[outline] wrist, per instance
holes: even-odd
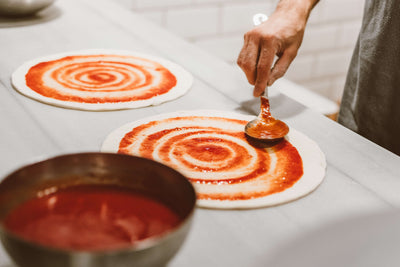
[[[313,8],[319,1],[320,0],[280,0],[277,5],[276,9],[274,13],[282,13],[286,16],[290,16],[291,18],[296,20],[300,23],[305,25],[311,12]]]

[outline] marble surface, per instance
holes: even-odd
[[[257,115],[259,106],[258,100],[251,96],[251,88],[240,69],[231,66],[125,9],[112,1],[102,0],[70,0],[56,2],[52,19],[0,28],[0,153],[0,178],[26,163],[64,153],[84,151],[98,151],[104,138],[114,129],[125,123],[150,115],[180,110],[213,109],[232,111]],[[400,206],[400,158],[280,93],[279,88],[287,85],[284,80],[271,88],[271,103],[274,116],[283,120],[318,143],[327,158],[327,172],[323,183],[311,194],[296,201],[275,207],[250,210],[218,210],[196,209],[193,226],[186,242],[169,266],[265,266],[267,261],[280,253],[279,248],[306,232],[333,222],[360,215],[396,209]],[[64,109],[44,104],[23,96],[13,89],[10,82],[11,73],[25,61],[50,54],[91,48],[126,49],[161,56],[180,64],[193,74],[194,82],[190,91],[179,99],[156,106],[138,109],[102,112],[93,112]],[[0,254],[0,267],[13,266],[2,248]]]

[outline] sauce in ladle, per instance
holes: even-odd
[[[283,138],[289,131],[289,127],[283,122],[272,117],[270,110],[269,98],[262,96],[260,97],[261,103],[261,111],[258,117],[254,120],[248,123],[245,128],[245,131],[248,136],[265,141],[274,141],[278,139]]]

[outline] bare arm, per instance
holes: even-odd
[[[253,96],[258,96],[262,94],[267,86],[272,85],[274,81],[283,76],[291,63],[296,56],[302,41],[307,21],[312,8],[316,5],[319,0],[280,0],[274,12],[267,21],[247,32],[244,36],[244,44],[238,58],[237,63],[245,73],[250,84],[254,85]],[[273,66],[275,54],[278,58]]]

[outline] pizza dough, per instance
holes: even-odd
[[[111,133],[104,142],[101,149],[104,152],[116,152],[140,156],[156,160],[178,170],[190,180],[196,189],[198,201],[198,206],[212,208],[252,208],[269,206],[284,203],[301,197],[313,191],[321,182],[325,175],[326,162],[324,155],[315,142],[292,128],[283,141],[272,147],[261,147],[252,143],[247,140],[243,130],[246,123],[255,117],[242,114],[211,110],[197,110],[177,112],[149,117],[122,126]]]
[[[128,51],[96,49],[92,50],[78,51],[52,55],[27,62],[18,68],[12,75],[12,83],[15,89],[29,97],[45,103],[68,108],[87,110],[111,110],[135,108],[158,104],[175,99],[186,93],[191,86],[193,79],[192,75],[178,65],[165,59]]]

